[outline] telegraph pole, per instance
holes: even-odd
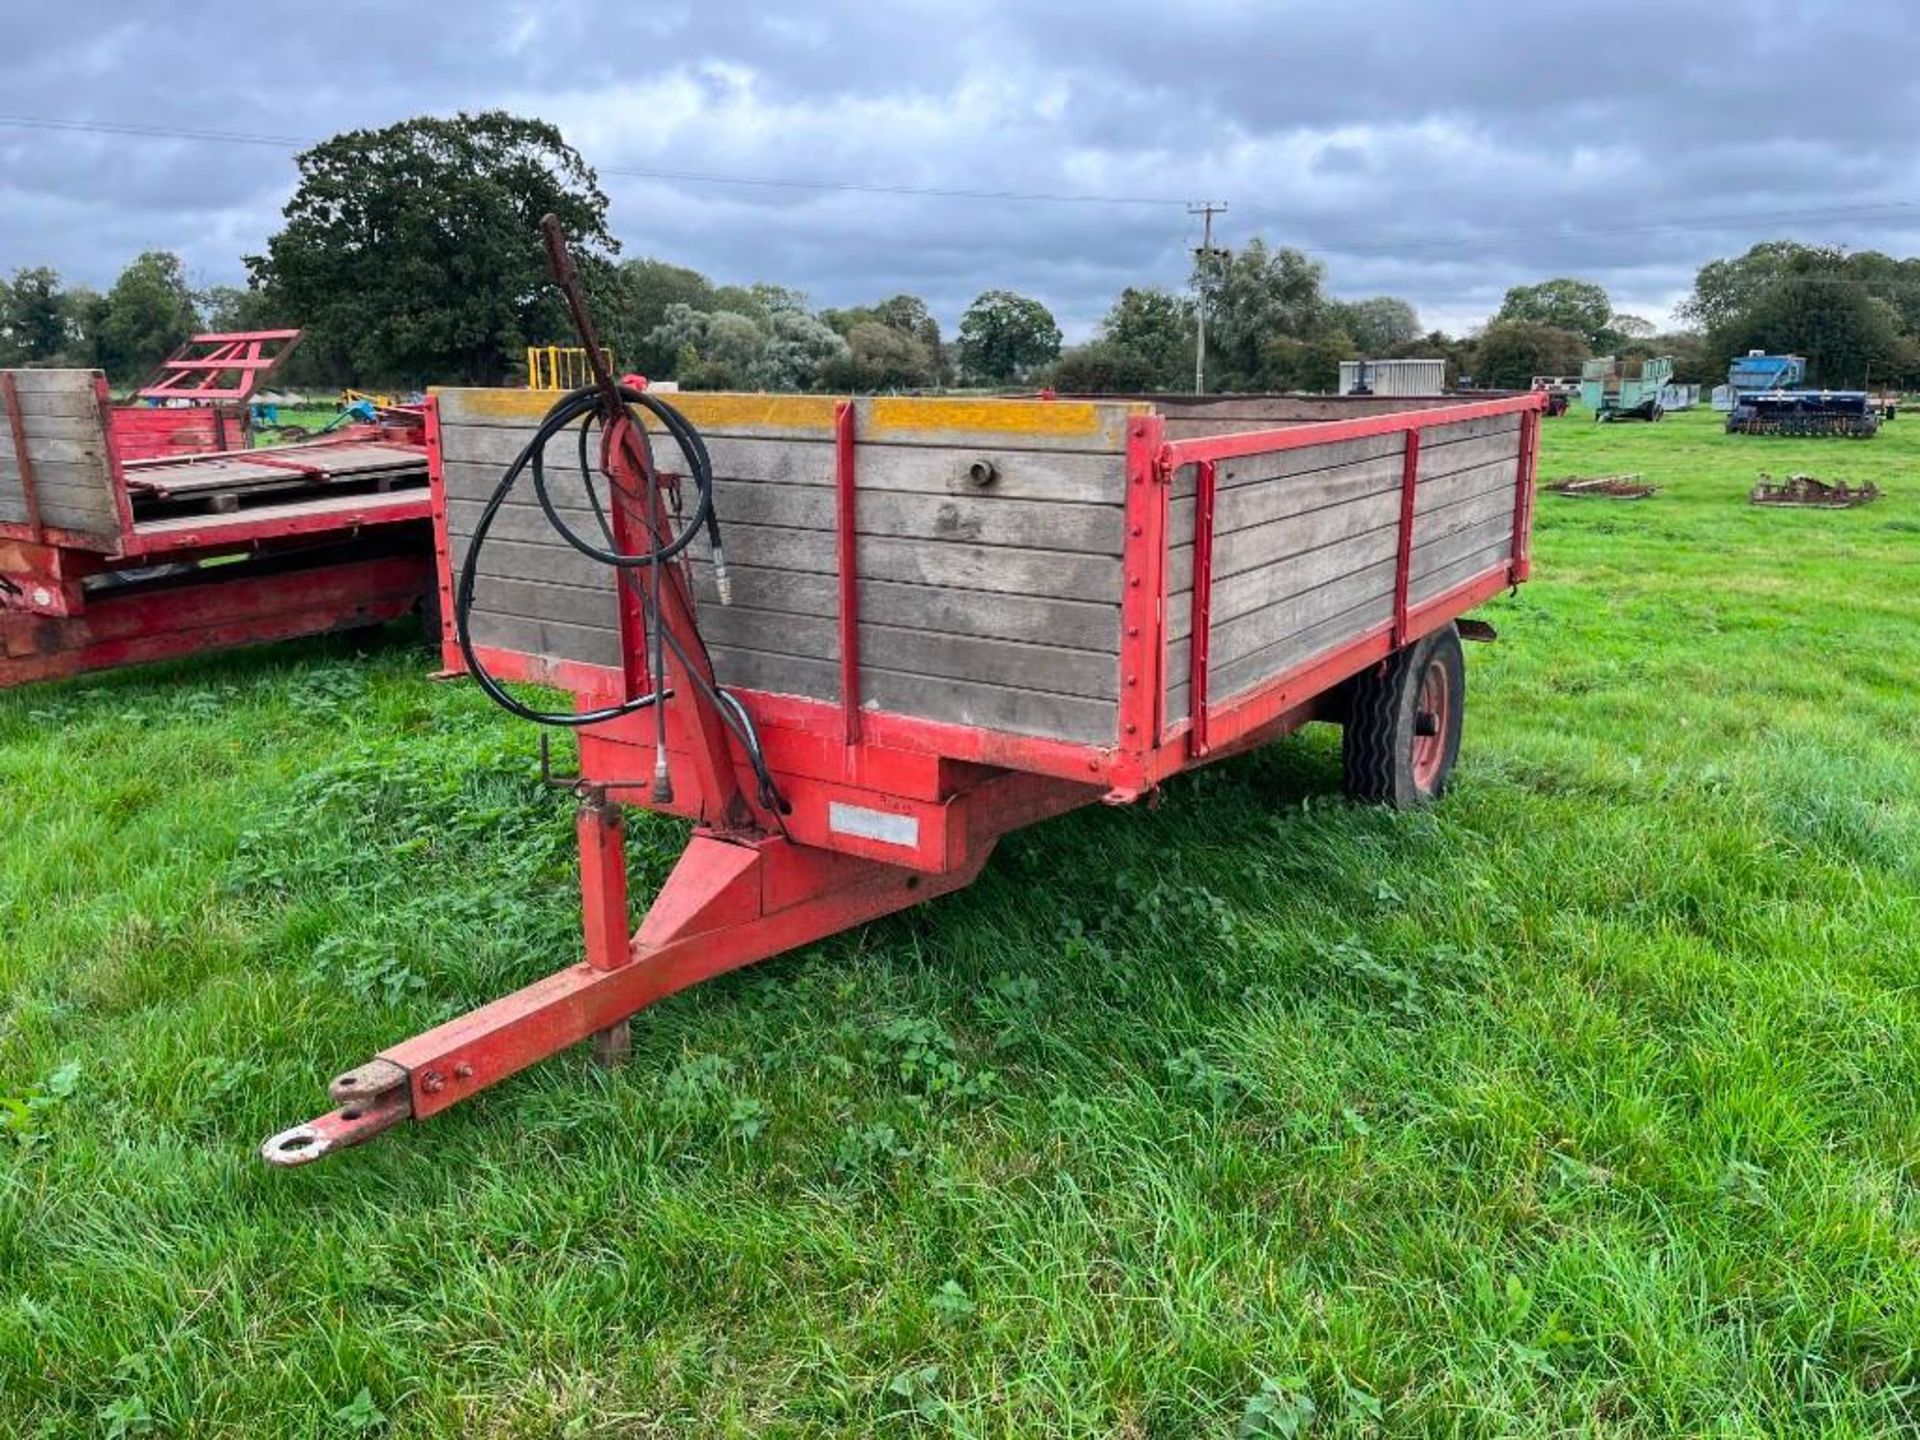
[[[1194,390],[1196,394],[1205,392],[1206,322],[1207,295],[1206,268],[1213,256],[1212,235],[1212,220],[1215,213],[1224,213],[1228,207],[1225,202],[1204,201],[1188,205],[1188,214],[1204,216],[1203,246],[1196,252],[1199,262],[1196,272],[1197,303],[1196,307],[1197,327],[1196,362]]]

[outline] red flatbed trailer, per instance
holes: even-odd
[[[196,334],[188,338],[137,389],[135,402],[113,410],[116,449],[124,460],[171,457],[214,451],[245,450],[252,435],[250,401],[262,382],[294,352],[304,332],[296,329]]]
[[[404,616],[433,595],[430,507],[423,434],[395,429],[377,437],[178,458],[127,460],[118,441],[122,413],[111,408],[104,377],[91,370],[0,370],[0,688],[118,666],[371,624]]]
[[[706,439],[730,576],[700,542],[670,564],[654,613],[690,647],[661,676],[671,797],[649,785],[657,744],[652,710],[582,727],[577,784],[585,956],[541,980],[392,1048],[331,1082],[337,1108],[262,1145],[269,1164],[300,1165],[452,1104],[585,1039],[604,1060],[625,1055],[628,1017],[677,990],[967,885],[1008,831],[1093,802],[1132,803],[1173,775],[1323,720],[1344,724],[1349,789],[1365,798],[1412,805],[1442,792],[1458,743],[1464,694],[1457,617],[1528,577],[1541,396],[1528,395],[1317,424],[1205,404],[877,399],[682,394],[671,400]],[[487,508],[503,470],[528,446],[548,399],[519,391],[443,390],[429,403],[428,428],[446,666],[567,688],[583,714],[651,691],[645,595],[555,536],[542,510],[519,496]],[[621,811],[635,804],[692,820],[690,844],[636,929],[630,918]],[[636,446],[610,438],[611,533],[627,555],[665,542]],[[575,450],[571,431],[548,444],[546,482],[569,524],[590,514],[586,497],[553,477]],[[723,687],[751,723],[755,757],[705,686]],[[462,637],[456,600],[470,559],[474,584]]]

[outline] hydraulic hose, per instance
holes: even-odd
[[[588,448],[596,426],[605,441],[610,423],[623,418],[632,424],[642,450],[645,476],[657,499],[649,438],[634,416],[609,416],[601,390],[589,384],[559,398],[502,476],[475,524],[454,592],[455,634],[469,671],[486,695],[509,712],[538,724],[578,729],[660,706],[672,693],[663,687],[662,641],[742,745],[758,780],[761,804],[778,818],[787,808],[771,778],[751,716],[735,697],[706,679],[707,656],[697,665],[663,619],[659,604],[660,574],[705,528],[713,556],[716,585],[724,605],[730,592],[714,499],[711,457],[698,430],[668,403],[643,390],[622,385],[617,393],[629,411],[638,406],[656,418],[678,448],[696,498],[692,513],[666,538],[651,534],[653,549],[621,550],[596,485]],[[502,507],[529,472],[536,500],[552,529],[571,547],[614,571],[639,600],[648,635],[654,691],[580,713],[539,711],[511,695],[482,662],[472,635],[471,616],[481,554]],[[563,516],[547,486],[545,447],[572,426],[578,426],[579,475],[599,532],[598,540],[579,533]],[[641,570],[651,571],[652,587],[642,583]]]

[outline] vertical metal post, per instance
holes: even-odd
[[[835,408],[836,522],[841,703],[843,739],[848,746],[858,743],[861,734],[859,644],[859,594],[857,564],[857,513],[855,406],[850,399],[839,403]]]
[[[1405,433],[1405,447],[1402,478],[1391,638],[1392,646],[1397,650],[1406,644],[1407,639],[1411,557],[1413,542],[1421,438],[1419,429],[1410,428]]]
[[[45,543],[45,529],[41,515],[35,474],[18,393],[16,377],[10,372],[0,373],[0,396],[4,401],[16,455],[28,526],[36,543]]]
[[[1218,462],[1204,459],[1196,467],[1196,501],[1194,522],[1190,646],[1190,713],[1189,750],[1196,757],[1205,756],[1210,750],[1208,730],[1212,571]]]
[[[1167,520],[1171,477],[1161,458],[1166,424],[1158,415],[1130,418],[1126,451],[1122,582],[1118,753],[1113,772],[1115,790],[1141,792],[1153,782],[1148,761],[1160,742],[1163,704],[1165,647],[1164,606],[1167,577]]]
[[[585,799],[577,812],[576,825],[579,847],[586,965],[597,971],[613,970],[631,962],[627,879],[624,856],[623,820],[619,806],[607,800],[603,792]],[[624,1019],[592,1035],[592,1053],[596,1063],[609,1066],[624,1062],[631,1054],[630,1024]]]
[[[1189,215],[1199,214],[1204,217],[1203,243],[1200,253],[1200,282],[1196,287],[1196,359],[1194,392],[1199,395],[1205,392],[1206,324],[1206,290],[1205,267],[1212,258],[1212,220],[1215,213],[1224,213],[1228,206],[1224,203],[1205,202],[1187,207]]]
[[[1514,502],[1514,525],[1511,549],[1510,582],[1517,585],[1528,579],[1530,574],[1530,520],[1535,488],[1541,412],[1537,408],[1523,413],[1521,425],[1521,445]]]

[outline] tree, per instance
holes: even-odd
[[[1741,256],[1713,260],[1697,271],[1693,294],[1677,308],[1682,318],[1708,330],[1728,324],[1752,308],[1786,274],[1794,270],[1832,272],[1844,265],[1844,252],[1830,248],[1813,247],[1783,240],[1758,243]]]
[[[937,356],[941,350],[942,340],[939,324],[924,301],[919,297],[907,294],[896,294],[871,307],[873,316],[878,322],[915,339],[932,355]]]
[[[1123,290],[1101,324],[1101,343],[1110,348],[1098,355],[1082,354],[1079,364],[1100,363],[1118,375],[1122,372],[1140,377],[1133,382],[1102,387],[1111,390],[1164,390],[1190,387],[1196,335],[1192,300],[1157,287],[1129,287]],[[1073,386],[1080,391],[1090,387]]]
[[[846,341],[805,309],[784,308],[757,316],[734,310],[697,311],[687,304],[669,305],[665,321],[646,338],[650,346],[673,353],[675,378],[691,389],[797,390],[814,387],[828,365],[845,360],[849,352]]]
[[[824,368],[849,356],[849,343],[804,307],[803,295],[797,308],[774,308],[767,323],[768,341],[760,364],[748,372],[749,388],[771,390],[805,390],[819,386]]]
[[[1353,302],[1339,302],[1334,307],[1333,322],[1351,336],[1358,354],[1347,358],[1381,358],[1394,348],[1416,341],[1421,335],[1418,313],[1410,303],[1397,297],[1381,296]]]
[[[1917,377],[1911,359],[1920,352],[1920,260],[1897,260],[1878,252],[1849,253],[1838,248],[1809,246],[1790,241],[1769,241],[1752,247],[1742,256],[1712,261],[1697,273],[1693,295],[1680,308],[1683,316],[1706,327],[1704,362],[1717,376],[1734,357],[1752,348],[1807,356],[1811,378],[1834,386],[1876,377],[1902,384]]]
[[[1476,383],[1485,388],[1526,389],[1534,375],[1576,375],[1591,354],[1590,346],[1582,335],[1558,327],[1529,322],[1505,321],[1490,324],[1473,347],[1473,375]]]
[[[662,323],[646,337],[647,346],[673,354],[673,375],[683,386],[693,389],[746,388],[749,374],[761,364],[767,347],[767,333],[753,317],[730,311],[700,311],[685,303],[669,304]]]
[[[1270,249],[1257,237],[1237,253],[1217,249],[1199,258],[1194,276],[1207,308],[1209,362],[1224,389],[1270,388],[1275,379],[1267,373],[1266,360],[1281,353],[1269,343],[1276,339],[1302,340],[1325,329],[1330,308],[1322,290],[1324,267],[1294,248]]]
[[[0,334],[17,362],[26,364],[45,363],[64,355],[72,337],[67,303],[57,273],[47,266],[19,269],[7,289],[5,314],[0,319]]]
[[[556,213],[596,284],[605,287],[605,268],[618,245],[607,229],[607,202],[591,169],[550,124],[495,111],[449,119],[423,118],[337,136],[297,157],[301,180],[265,255],[247,258],[255,283],[274,293],[309,331],[307,342],[341,378],[414,382],[437,380],[497,382],[527,343],[544,343],[568,333],[564,310],[548,278],[538,225],[543,213]]]
[[[133,380],[151,371],[197,329],[199,321],[194,295],[188,287],[180,258],[171,252],[153,251],[143,253],[123,270],[105,298],[105,307],[98,326],[96,342],[98,363],[116,380]]]
[[[1898,313],[1890,302],[1870,294],[1864,282],[1834,282],[1838,277],[1809,274],[1789,275],[1776,281],[1751,307],[1709,333],[1709,349],[1730,357],[1753,349],[1806,356],[1809,378],[1814,383],[1835,387],[1865,384],[1874,373],[1890,379],[1903,362]]]
[[[827,360],[821,371],[820,379],[827,388],[863,393],[918,388],[936,383],[937,363],[926,347],[914,334],[870,318],[854,325],[846,332],[847,354]]]
[[[1047,383],[1059,392],[1067,394],[1122,394],[1166,388],[1163,373],[1137,350],[1103,337],[1087,344],[1066,349],[1046,373]]]
[[[641,258],[621,262],[614,272],[608,290],[603,339],[614,351],[617,366],[651,376],[668,376],[672,371],[676,351],[653,346],[647,338],[664,323],[669,306],[683,304],[698,310],[712,309],[715,291],[710,281],[699,272],[655,259]]]
[[[1041,302],[1006,290],[990,290],[979,295],[964,314],[959,329],[959,349],[963,371],[974,380],[990,384],[1015,383],[1059,355],[1063,336],[1052,314]]]
[[[1612,303],[1606,290],[1598,284],[1574,278],[1558,278],[1532,285],[1513,286],[1507,292],[1493,323],[1520,323],[1558,328],[1578,335],[1590,345],[1600,339],[1612,316]]]

